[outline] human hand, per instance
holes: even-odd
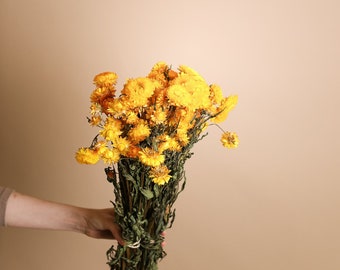
[[[84,209],[85,213],[84,215],[85,223],[84,229],[83,233],[89,237],[105,239],[116,239],[120,245],[124,245],[124,241],[121,235],[121,230],[118,224],[114,223],[115,213],[113,208],[108,208],[106,209]]]

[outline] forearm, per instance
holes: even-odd
[[[91,237],[98,238],[115,239],[122,245],[124,245],[124,241],[121,236],[120,227],[114,222],[115,216],[113,208],[101,209],[92,209],[84,208],[58,203],[43,200],[15,192],[13,191],[7,201],[7,206],[5,212],[5,225],[12,227],[32,228],[39,229],[59,230],[79,232]]]
[[[35,198],[15,192],[13,192],[7,202],[5,217],[6,226],[42,229],[60,230],[84,232],[85,222],[83,215],[83,210],[80,208],[68,205],[51,202]]]

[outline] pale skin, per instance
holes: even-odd
[[[114,221],[114,208],[102,209],[91,209],[53,202],[40,199],[19,193],[14,191],[8,199],[5,215],[6,226],[15,227],[38,229],[58,230],[65,231],[71,231],[81,233],[93,238],[110,239],[115,239],[122,245],[124,245],[124,241],[121,236],[120,228]]]

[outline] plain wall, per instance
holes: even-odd
[[[97,130],[88,126],[86,119],[89,112],[89,96],[93,89],[92,80],[97,73],[110,70],[118,73],[120,86],[129,77],[145,76],[154,63],[162,60],[176,67],[181,64],[188,65],[202,74],[209,83],[217,83],[222,87],[225,95],[239,94],[239,104],[222,127],[238,133],[241,141],[239,149],[231,151],[221,147],[219,142],[220,130],[213,127],[208,128],[209,136],[194,147],[194,156],[186,164],[188,184],[176,204],[177,212],[174,227],[168,231],[166,250],[168,255],[160,264],[160,270],[181,269],[279,270],[340,270],[340,168],[340,129],[339,125],[340,75],[339,1],[282,0],[276,1],[257,0],[233,1],[228,0],[192,1],[118,1],[98,0],[66,1],[34,0],[30,1],[0,0],[0,7],[0,111],[1,121],[0,144],[0,184],[40,198],[92,208],[109,207],[113,196],[112,188],[106,181],[102,165],[88,166],[76,164],[74,154],[78,147],[89,145]],[[105,253],[113,241],[91,239],[76,233],[43,231],[24,229],[0,228],[0,270],[14,270],[107,269]]]

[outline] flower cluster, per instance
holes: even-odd
[[[166,153],[171,151],[180,152],[211,123],[217,124],[225,120],[229,112],[236,106],[238,98],[234,95],[224,98],[221,88],[217,84],[208,85],[201,75],[194,70],[186,66],[179,66],[178,71],[174,70],[164,62],[156,63],[147,76],[127,80],[120,92],[118,97],[116,93],[117,74],[112,72],[99,73],[94,79],[95,89],[91,95],[91,117],[88,118],[90,125],[99,127],[100,131],[90,147],[80,148],[76,154],[76,158],[79,163],[94,164],[101,160],[108,164],[115,164],[122,158],[132,158],[137,159],[143,164],[150,167],[150,176],[153,182],[160,185],[167,183],[172,176],[165,163]],[[221,139],[223,146],[230,148],[238,147],[238,136],[232,132],[223,132]]]

